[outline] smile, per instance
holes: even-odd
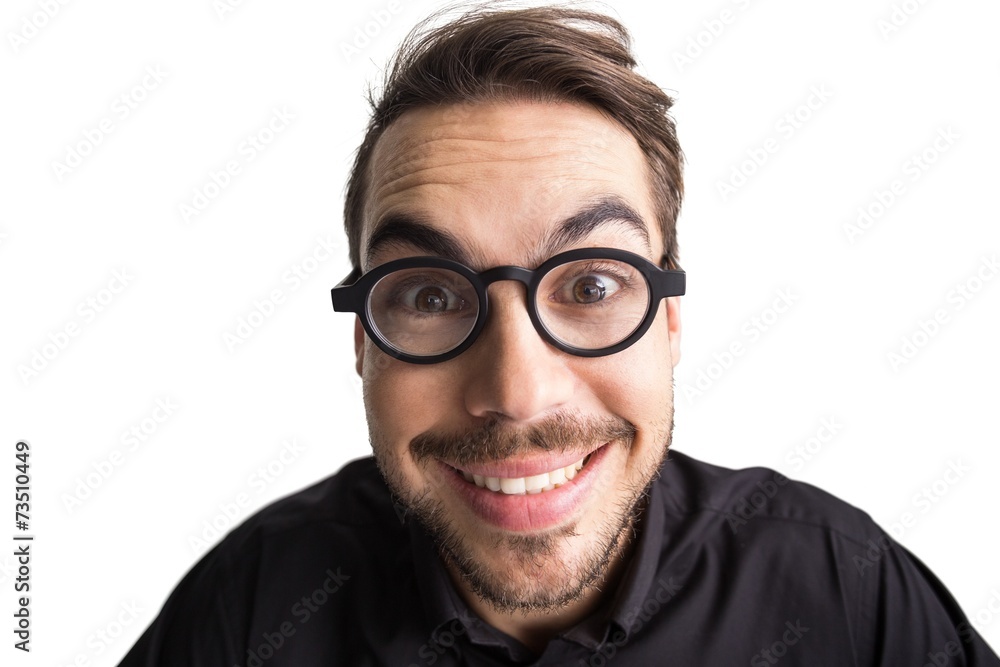
[[[535,475],[514,478],[508,477],[486,476],[455,468],[464,478],[468,482],[473,483],[480,488],[485,488],[491,491],[511,495],[537,494],[551,491],[574,479],[578,471],[582,469],[590,457],[589,454],[574,463]]]
[[[597,481],[610,474],[601,472],[612,448],[608,442],[580,458],[580,453],[553,455],[531,460],[505,461],[492,464],[468,464],[460,468],[439,460],[438,464],[445,481],[457,500],[481,520],[498,528],[518,532],[533,532],[548,529],[567,522],[578,516],[594,496],[600,494]]]

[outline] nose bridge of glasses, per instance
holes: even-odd
[[[534,274],[532,270],[521,267],[513,266],[499,266],[483,272],[479,275],[483,283],[484,287],[488,288],[491,284],[501,281],[514,281],[522,283],[525,287],[529,286]]]
[[[505,296],[493,295],[499,300],[493,301],[488,297],[491,302],[484,310],[490,313],[481,312],[481,327],[486,327],[487,320],[494,320],[493,328],[499,327],[508,329],[505,336],[511,335],[512,331],[509,327],[521,328],[525,324],[518,319],[523,315],[527,315],[532,327],[541,334],[543,333],[540,329],[531,303],[527,303],[527,312],[513,304],[519,299],[515,295],[518,288],[511,284],[507,289],[511,292]],[[495,283],[509,281],[522,283],[526,299],[530,293],[531,284],[535,277],[536,271],[521,267],[507,265],[492,268],[477,274],[485,292]],[[499,305],[499,311],[507,314],[501,317],[507,324],[497,325],[496,320]],[[521,334],[513,334],[515,338],[509,340],[519,339]],[[476,331],[472,335],[476,339],[480,332]],[[518,321],[517,325],[512,323]]]
[[[493,283],[509,281],[520,283],[524,287],[526,299],[530,291],[530,286],[536,271],[521,267],[508,265],[495,267],[482,272],[478,275],[484,291],[488,290]],[[529,316],[534,326],[535,317],[531,304],[526,303]],[[493,311],[500,301],[495,302],[494,306],[487,305],[491,297],[487,296],[487,304],[483,311]],[[488,319],[493,319],[496,315],[488,315],[484,312],[480,315]],[[512,285],[507,289],[515,290],[508,296],[513,296],[516,292],[516,287]]]

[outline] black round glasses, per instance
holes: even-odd
[[[436,363],[451,359],[470,348],[487,322],[489,307],[487,288],[496,281],[513,280],[526,285],[528,316],[541,337],[556,348],[578,356],[595,357],[617,353],[635,343],[651,327],[660,299],[685,294],[686,276],[682,270],[664,270],[638,254],[611,248],[585,248],[559,253],[533,270],[514,266],[499,266],[479,273],[458,262],[438,257],[411,257],[385,263],[364,274],[357,268],[331,291],[334,311],[358,313],[366,334],[389,356],[411,363]]]

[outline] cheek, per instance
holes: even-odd
[[[602,363],[591,373],[593,390],[609,409],[632,422],[640,428],[652,421],[659,421],[672,408],[673,370],[668,339],[664,327],[658,327],[658,320],[646,335],[626,350],[600,359]],[[662,333],[655,329],[663,328]]]
[[[646,335],[631,347],[617,354],[606,357],[590,376],[592,392],[608,411],[627,420],[637,428],[637,436],[626,465],[642,476],[649,465],[660,460],[663,449],[669,438],[673,414],[673,369],[665,324],[657,321]]]
[[[673,374],[675,362],[671,336],[668,325],[666,300],[661,305],[659,314],[650,329],[637,345],[635,365],[640,369],[637,381],[646,387],[645,394],[662,410],[669,410],[672,414],[673,404]]]
[[[379,454],[409,459],[405,456],[409,441],[415,436],[440,424],[451,411],[449,407],[454,399],[445,392],[448,385],[433,368],[398,361],[381,352],[368,340],[363,371],[364,401],[373,446]]]

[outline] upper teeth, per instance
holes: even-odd
[[[527,477],[515,478],[489,477],[460,471],[466,480],[474,483],[479,487],[511,495],[535,494],[551,490],[574,478],[583,465],[586,457],[570,465],[547,472]]]

